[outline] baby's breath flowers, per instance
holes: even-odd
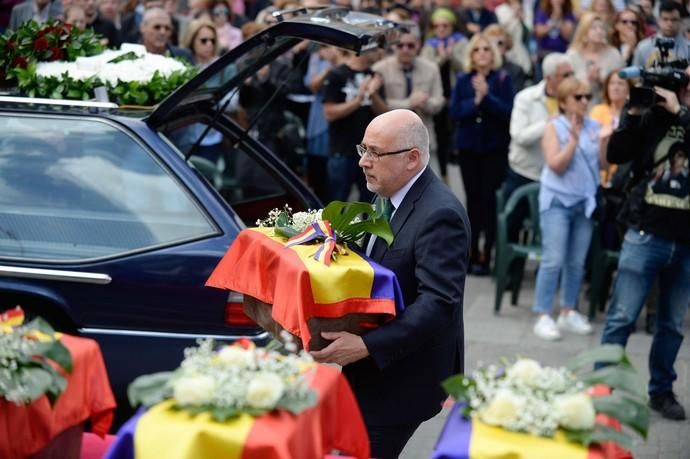
[[[274,227],[278,223],[280,218],[285,219],[281,223],[298,233],[302,232],[310,225],[321,220],[322,209],[310,209],[306,211],[293,213],[293,209],[286,204],[282,209],[275,208],[270,211],[265,219],[259,219],[255,222],[257,227]]]
[[[222,421],[242,413],[257,415],[276,409],[285,409],[296,414],[316,404],[316,393],[309,387],[309,379],[316,364],[308,353],[283,353],[265,348],[259,348],[246,342],[230,345],[223,345],[217,348],[212,340],[200,340],[198,347],[185,349],[185,358],[178,369],[173,372],[140,377],[132,383],[129,390],[130,400],[135,403],[142,403],[149,406],[165,399],[172,399],[177,408],[193,413],[209,411],[214,419]],[[289,345],[293,337],[285,335],[281,338]]]
[[[64,377],[49,361],[56,363],[66,372],[72,372],[72,358],[66,347],[55,337],[55,333],[48,323],[37,317],[28,324],[15,327],[5,326],[0,326],[0,397],[18,405],[29,404],[46,394],[52,404],[65,389],[67,384]]]
[[[495,365],[482,365],[468,376],[462,375],[453,376],[444,382],[443,386],[449,394],[464,405],[463,415],[477,417],[482,423],[512,431],[552,438],[557,430],[562,430],[568,439],[586,445],[595,442],[612,440],[629,450],[633,442],[626,433],[595,423],[596,413],[602,413],[616,419],[646,438],[649,418],[649,410],[646,403],[646,390],[644,382],[631,365],[621,346],[603,345],[578,354],[566,366],[556,367],[544,366],[533,360],[521,358],[502,367]],[[613,395],[602,394],[592,398],[592,386],[602,384],[614,390]],[[596,362],[607,365],[599,369],[591,369]]]

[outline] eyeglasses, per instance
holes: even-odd
[[[592,98],[592,94],[574,94],[573,96],[576,101],[582,101],[583,99],[586,101],[590,101]]]
[[[638,25],[638,21],[637,20],[621,19],[620,18],[619,22],[625,25],[632,25],[636,26]]]
[[[211,13],[215,16],[227,16],[229,12],[229,10],[227,9],[216,9]]]
[[[214,45],[215,45],[216,41],[216,39],[214,38],[200,38],[199,40],[203,46],[204,45],[208,44],[209,42]]]
[[[408,43],[398,42],[397,44],[396,42],[396,47],[399,49],[407,48],[408,49],[414,49],[416,48],[416,44],[414,43]]]
[[[172,27],[168,25],[158,24],[152,26],[154,30],[158,31],[162,30],[169,31],[173,28]]]
[[[379,160],[382,157],[386,156],[399,154],[407,152],[413,149],[414,147],[407,148],[396,151],[388,152],[384,152],[380,153],[370,150],[368,146],[363,144],[356,145],[356,150],[358,154],[361,158],[367,157],[375,161]]]

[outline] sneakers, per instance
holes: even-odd
[[[651,397],[649,404],[652,409],[659,412],[665,418],[673,420],[685,420],[686,418],[685,411],[682,405],[679,404],[672,392],[668,392],[660,394]]]
[[[586,317],[578,312],[572,309],[567,312],[559,314],[557,325],[560,330],[567,331],[582,335],[586,335],[591,334],[593,330]]]
[[[547,315],[540,315],[540,316],[534,326],[533,330],[536,336],[542,339],[552,341],[559,340],[561,336],[557,326],[553,319]]]

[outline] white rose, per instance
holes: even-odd
[[[507,371],[507,377],[513,380],[530,386],[537,386],[540,379],[543,378],[543,371],[539,363],[530,359],[518,359]]]
[[[248,402],[251,407],[261,409],[273,409],[282,396],[284,391],[284,384],[280,377],[274,373],[264,372],[257,375],[248,385],[246,397]]]
[[[238,346],[224,346],[218,353],[218,359],[222,364],[244,368],[250,366],[252,362],[252,353]]]
[[[173,387],[173,396],[175,400],[179,405],[188,406],[196,406],[210,403],[214,396],[215,390],[215,382],[211,377],[202,375],[197,376],[183,377],[176,381]]]
[[[565,395],[557,398],[554,402],[554,411],[560,425],[568,429],[575,430],[591,430],[594,426],[596,414],[590,397],[584,393]]]
[[[480,419],[487,424],[495,426],[501,426],[506,427],[517,420],[519,414],[523,408],[524,402],[508,390],[499,390],[487,406],[479,411]]]

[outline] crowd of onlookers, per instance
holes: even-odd
[[[650,36],[674,37],[673,58],[689,56],[690,15],[684,4],[668,0],[657,5],[651,0],[466,0],[333,0],[335,4],[382,15],[407,27],[399,42],[386,52],[355,55],[335,48],[300,45],[247,81],[238,101],[250,116],[270,100],[272,110],[266,110],[253,132],[306,180],[323,201],[348,199],[355,184],[361,200],[370,200],[354,148],[372,117],[389,109],[410,108],[419,114],[431,132],[432,168],[448,182],[448,163],[459,163],[472,227],[470,274],[488,274],[496,237],[496,190],[503,186],[505,200],[518,186],[537,181],[551,181],[542,143],[547,122],[560,113],[563,126],[556,124],[555,149],[564,129],[605,142],[617,124],[631,84],[617,75],[618,70],[627,65],[646,66],[659,57]],[[4,0],[0,26],[12,29],[28,19],[42,21],[54,16],[79,28],[91,27],[109,48],[125,42],[143,44],[149,52],[180,57],[201,68],[276,21],[271,12],[302,6],[327,6],[327,0],[148,0]],[[591,225],[577,225],[573,219],[564,222],[579,230],[579,243],[560,247],[568,241],[550,241],[548,228],[543,238],[550,246],[539,275],[553,271],[555,279],[538,279],[537,311],[550,311],[554,292],[540,292],[540,285],[557,285],[559,273],[564,270],[561,305],[571,309],[579,290],[586,247],[591,236]],[[590,144],[594,155],[590,170],[580,170],[572,180],[578,185],[575,196],[587,196],[600,183],[608,185],[614,171],[598,153],[600,145]],[[568,97],[575,97],[595,124],[583,124],[582,117],[564,111]],[[305,135],[277,138],[289,123],[301,125]],[[582,85],[562,93],[558,85],[572,76]],[[544,315],[546,337],[557,337],[557,327]],[[576,316],[573,327],[586,332],[590,329],[584,318]],[[581,215],[591,221],[590,206]],[[561,189],[567,196],[573,190]],[[279,87],[279,97],[272,96]]]
[[[370,152],[366,160],[385,161],[387,155],[406,154],[413,146],[402,146],[399,151],[376,151],[375,146],[357,147],[369,122],[379,113],[400,108],[415,110],[430,131],[431,167],[448,183],[449,164],[459,164],[466,195],[472,229],[469,274],[485,275],[489,272],[496,239],[496,193],[500,188],[505,202],[517,188],[538,181],[542,256],[537,276],[534,311],[539,315],[533,330],[541,339],[560,339],[562,330],[587,335],[593,328],[576,308],[585,269],[585,258],[593,235],[597,190],[625,182],[626,168],[607,163],[607,146],[622,117],[633,83],[617,74],[625,66],[648,67],[663,56],[655,44],[657,36],[672,40],[668,60],[690,58],[690,12],[681,0],[467,0],[332,0],[332,4],[381,15],[405,27],[400,39],[390,49],[360,55],[327,46],[300,44],[245,81],[237,102],[249,119],[262,114],[250,131],[284,159],[309,184],[323,201],[355,198],[364,201],[372,199],[359,165],[358,151]],[[301,6],[318,7],[330,4],[325,0],[166,0],[2,0],[0,27],[13,29],[28,19],[42,21],[55,16],[79,28],[92,27],[110,48],[125,42],[142,43],[149,52],[180,57],[201,68],[276,21],[273,12]],[[688,210],[688,150],[670,129],[666,161],[659,166],[644,198],[664,211]],[[681,107],[690,106],[690,91],[681,87],[677,93],[659,88],[659,110],[683,118]],[[622,230],[614,221],[598,221],[603,245],[616,251],[620,247]],[[664,415],[679,420],[684,413],[673,397],[663,393]],[[524,217],[518,216],[509,230],[511,240],[517,238]],[[648,302],[648,332],[654,329],[653,293]],[[559,289],[561,311],[556,321],[552,318],[553,303]],[[659,327],[669,327],[660,314]],[[683,234],[667,236],[684,241]],[[673,325],[682,329],[681,316]],[[669,225],[656,226],[662,233]]]

